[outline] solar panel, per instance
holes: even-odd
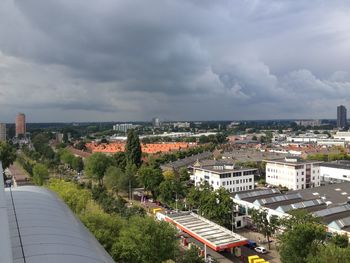
[[[298,209],[309,208],[311,207],[321,205],[326,203],[321,199],[312,199],[314,200],[310,200],[296,203],[288,205],[280,206],[275,210],[277,210],[285,212],[287,212],[291,210]]]
[[[237,199],[244,199],[248,198],[261,196],[273,194],[280,194],[280,191],[277,189],[262,189],[264,190],[251,191],[253,192],[240,193],[236,194],[235,197]]]
[[[302,199],[302,196],[298,193],[293,194],[283,195],[271,197],[257,200],[253,203],[257,204],[262,205],[272,204],[278,202],[279,202],[296,199]]]
[[[313,213],[314,215],[319,217],[323,217],[339,213],[343,212],[350,211],[350,206],[349,204],[345,204],[347,205],[338,206],[318,211]]]

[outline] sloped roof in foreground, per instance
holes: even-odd
[[[13,262],[16,263],[109,263],[115,262],[113,260],[95,238],[75,216],[67,206],[52,192],[46,189],[34,186],[23,186],[21,187],[5,189],[5,194],[11,242]],[[0,228],[4,226],[1,222]]]

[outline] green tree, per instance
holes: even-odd
[[[115,154],[114,153],[113,157],[115,160],[115,165],[120,168],[120,169],[125,170],[127,163],[126,157],[126,153],[124,152],[119,152]]]
[[[199,255],[200,253],[199,249],[194,246],[193,246],[188,250],[186,250],[182,256],[177,260],[177,262],[182,263],[205,263],[205,261],[203,257]]]
[[[153,196],[156,200],[159,194],[159,186],[163,180],[163,176],[161,171],[160,169],[147,166],[141,166],[138,173],[139,175],[138,179],[141,184],[146,190],[151,192]]]
[[[331,238],[330,243],[332,243],[337,246],[341,248],[347,248],[349,245],[349,239],[347,235],[346,234],[340,235],[341,234],[336,234]]]
[[[278,236],[279,242],[279,251],[282,263],[306,263],[307,259],[310,254],[315,255],[318,250],[318,246],[324,242],[326,238],[326,232],[325,227],[317,222],[318,219],[308,214],[304,211],[298,211],[289,219],[281,220],[282,224],[285,230],[282,234]]]
[[[309,263],[350,263],[350,248],[342,248],[333,244],[328,244],[326,245],[319,245],[316,254],[309,254],[309,255],[306,262]]]
[[[107,156],[102,153],[94,153],[86,159],[85,168],[85,169],[87,176],[93,179],[98,181],[99,185],[103,186],[103,179],[108,167],[110,166],[111,161]]]
[[[201,185],[190,189],[186,197],[186,202],[190,210],[197,208],[200,215],[214,221],[219,224],[227,227],[231,227],[232,221],[232,211],[234,204],[230,197],[230,193],[226,189],[222,188],[213,191],[211,186],[207,182]]]
[[[136,165],[136,167],[140,167],[141,165],[142,159],[141,161],[142,154],[140,141],[137,132],[133,129],[129,129],[127,133],[127,140],[125,148],[126,158],[128,163]]]
[[[47,167],[43,164],[37,163],[39,164],[35,164],[35,166],[33,168],[33,180],[35,184],[39,185],[43,185],[44,181],[49,177],[49,173]]]
[[[101,211],[93,210],[83,214],[80,217],[81,220],[89,230],[93,233],[96,238],[105,249],[110,252],[113,246],[118,240],[120,231],[126,224],[125,220],[114,214],[110,215]]]
[[[16,160],[16,151],[14,147],[13,147],[8,143],[4,142],[0,142],[0,159],[2,163],[3,172],[4,172],[6,168],[7,168],[14,163],[13,162]]]
[[[72,161],[72,167],[75,171],[80,172],[84,169],[84,163],[82,158],[80,157],[74,157]]]
[[[128,226],[120,230],[118,241],[113,245],[112,252],[114,259],[118,262],[150,263],[148,262],[161,263],[167,260],[174,260],[178,249],[176,237],[175,238],[176,230],[166,222],[162,221],[156,221],[152,218],[148,217],[143,218],[141,217],[131,217]]]
[[[123,190],[123,184],[122,180],[124,176],[125,177],[124,173],[121,169],[114,166],[110,166],[107,170],[105,176],[105,184],[107,188],[112,190],[114,193],[119,194],[117,193],[121,190]]]
[[[267,210],[258,210],[252,209],[250,213],[251,213],[251,216],[252,220],[257,227],[260,233],[261,232],[267,239],[269,248],[270,250],[270,237],[275,233],[279,226],[279,220],[277,216],[273,215],[272,215],[269,220]]]
[[[190,180],[190,175],[186,167],[184,167],[179,170],[180,181],[187,182]]]
[[[225,188],[220,188],[214,191],[213,191],[208,195],[201,195],[201,206],[199,209],[200,213],[205,217],[219,224],[227,227],[231,227],[232,221],[233,220],[232,215],[232,211],[234,204],[230,196],[230,194]]]

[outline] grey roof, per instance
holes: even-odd
[[[297,193],[301,194],[302,198],[305,200],[310,200],[314,199],[319,198],[323,199],[327,204],[329,206],[336,206],[344,204],[348,201],[350,201],[350,181],[334,184],[330,184],[323,186],[312,188],[311,188],[300,190],[286,192],[289,194],[290,193]]]
[[[288,204],[295,203],[297,199],[298,200],[302,200],[302,198],[300,194],[296,193],[292,194],[275,196],[261,199],[254,200],[254,204],[262,206],[264,206],[275,209],[276,208],[280,205],[283,204]]]
[[[323,161],[311,160],[305,160],[301,158],[297,157],[293,157],[289,156],[281,159],[267,160],[263,160],[269,163],[275,163],[282,164],[286,165],[295,166],[302,164],[319,164],[323,163]]]
[[[219,160],[215,160],[208,165],[208,164],[203,165],[203,162],[200,162],[200,166],[193,167],[198,170],[204,170],[209,171],[220,174],[225,173],[235,172],[244,171],[257,171],[257,169],[255,168],[250,168],[246,167],[238,166],[234,164],[234,161],[227,159],[223,159]]]
[[[24,262],[24,258],[27,263],[110,263],[114,262],[104,249],[92,235],[74,215],[68,207],[52,192],[46,189],[34,186],[24,186],[5,190],[8,218],[12,247],[13,262],[20,263]]]
[[[4,179],[0,178],[0,248],[1,262],[9,262],[9,263],[13,262],[11,250],[11,244],[9,227],[7,209],[7,205],[5,197],[4,188],[4,184],[3,180]],[[2,177],[2,173],[1,162],[0,163],[0,171],[1,177]]]
[[[336,214],[347,211],[350,211],[350,206],[349,204],[345,204],[347,205],[338,206],[321,210],[319,211],[314,212],[313,214],[318,217],[323,217],[328,216],[334,214]]]
[[[161,165],[161,169],[169,169],[169,168],[177,170],[181,168],[181,167],[185,167],[189,166],[193,164],[198,160],[202,160],[204,159],[211,158],[213,154],[211,153],[213,152],[203,152],[192,156],[177,160],[177,161],[167,163],[163,165]]]
[[[264,196],[276,195],[280,195],[281,193],[278,189],[272,188],[270,189],[263,189],[255,190],[244,192],[239,193],[235,194],[234,198],[237,199],[241,200],[245,200],[247,199],[252,200],[252,199],[256,200],[258,198]],[[254,199],[255,197],[256,199]]]
[[[339,230],[348,230],[350,227],[350,217],[345,217],[347,218],[343,218],[338,220],[332,221],[329,225],[328,223],[328,227],[329,227]]]
[[[329,208],[314,212],[313,215],[318,216],[316,217],[321,217],[322,221],[328,224],[333,221],[348,217],[350,216],[350,205],[348,204],[345,205],[337,206]]]
[[[350,170],[350,161],[348,160],[336,160],[338,161],[328,162],[323,163],[319,166],[334,168]]]
[[[253,149],[238,149],[240,150],[235,150],[228,152],[224,152],[222,156],[223,156],[223,158],[231,159],[233,160],[242,162],[251,161],[259,162],[266,159],[270,160],[271,159],[275,159],[287,156],[287,154],[285,153],[265,152]]]
[[[292,210],[300,209],[304,209],[310,211],[313,209],[321,209],[321,208],[326,206],[326,203],[321,199],[316,199],[312,200],[304,201],[287,205],[278,206],[276,210],[282,212],[288,212]]]

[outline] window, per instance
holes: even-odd
[[[236,180],[236,184],[239,184],[239,180]]]
[[[252,182],[252,178],[251,179],[250,177],[249,182]]]
[[[223,182],[222,185],[225,186],[225,184],[227,183]]]
[[[251,184],[249,187],[250,191],[252,188]]]

